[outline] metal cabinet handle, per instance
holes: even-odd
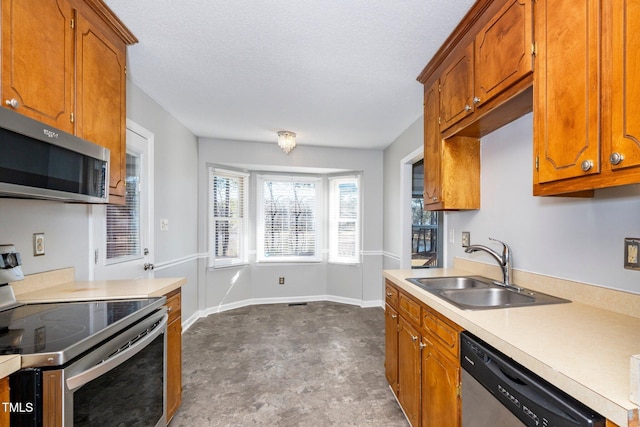
[[[420,349],[421,350],[427,347],[428,346],[424,343],[422,341],[419,345]]]
[[[6,105],[11,107],[13,108],[17,108],[19,107],[19,103],[17,99],[13,98],[11,99],[7,99],[5,102]]]
[[[581,167],[582,171],[586,172],[590,170],[594,165],[593,161],[591,160],[586,160],[581,163]]]
[[[387,296],[390,297],[393,295],[391,292],[386,293]]]
[[[480,103],[481,102],[481,98],[480,98],[476,96],[476,97],[473,98],[473,103],[476,104]]]
[[[152,270],[155,268],[154,264],[149,263],[145,263],[143,267],[145,271]]]
[[[417,336],[413,336],[411,337],[413,342],[414,342],[418,341],[418,337]]]
[[[466,104],[464,108],[466,112],[470,112],[472,109],[471,105]]]
[[[391,317],[392,319],[396,319],[398,316],[396,314],[392,314]]]
[[[615,152],[610,155],[609,160],[612,165],[617,165],[621,163],[624,159],[624,155],[621,153]]]

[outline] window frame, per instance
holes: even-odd
[[[256,263],[317,263],[322,261],[323,221],[324,223],[324,206],[323,177],[315,175],[302,175],[278,173],[274,174],[262,173],[256,173]],[[299,255],[265,256],[265,247],[264,243],[265,235],[265,219],[264,186],[265,181],[292,182],[315,183],[315,197],[314,216],[313,220],[315,237],[314,248],[314,252],[313,256]]]
[[[249,264],[248,253],[248,243],[249,213],[249,180],[250,174],[245,172],[222,168],[210,164],[208,171],[208,248],[208,268],[216,269]],[[241,194],[238,198],[238,202],[241,206],[240,212],[239,216],[219,217],[214,216],[214,180],[217,176],[234,179],[239,179],[241,184]],[[239,246],[238,251],[238,256],[230,258],[216,258],[215,250],[216,246],[216,222],[224,219],[238,223],[238,242]]]
[[[328,176],[328,185],[329,189],[327,197],[329,201],[328,218],[328,239],[329,243],[328,254],[328,263],[337,264],[351,264],[355,265],[361,263],[361,243],[362,237],[361,232],[362,226],[361,197],[362,193],[361,188],[361,180],[359,174],[347,174],[345,175],[334,175]],[[356,219],[342,218],[335,214],[337,210],[339,213],[339,197],[338,186],[342,183],[355,183],[357,190],[357,194]],[[354,254],[351,256],[340,256],[338,247],[340,240],[340,234],[339,225],[346,222],[354,222]]]

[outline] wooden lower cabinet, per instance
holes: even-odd
[[[10,402],[10,394],[9,381],[9,377],[5,377],[0,380],[0,402]],[[9,426],[10,420],[10,412],[3,407],[0,411],[0,426]]]
[[[458,343],[460,327],[419,301],[395,288],[390,282],[386,283],[385,328],[385,369],[387,378],[407,418],[412,426],[440,426],[455,427],[460,426],[461,418],[459,348]]]
[[[421,371],[422,373],[421,404],[422,420],[421,425],[424,427],[459,426],[461,421],[461,408],[460,387],[461,381],[459,361],[442,351],[436,340],[426,334],[422,339]]]
[[[167,412],[166,419],[167,425],[181,404],[182,386],[182,344],[181,337],[182,333],[181,320],[181,289],[179,288],[166,295],[167,300],[165,305],[167,306],[169,316],[167,330],[167,387],[166,406]]]
[[[412,426],[418,426],[420,418],[420,393],[421,363],[420,356],[421,352],[420,345],[420,335],[417,330],[410,325],[408,321],[400,316],[398,330],[398,399],[408,419]]]
[[[397,395],[398,377],[398,312],[388,304],[386,304],[385,309],[385,373],[387,380],[395,394]]]

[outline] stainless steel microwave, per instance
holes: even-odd
[[[108,149],[42,123],[0,106],[0,197],[48,199],[71,202],[92,203],[108,203],[109,163],[110,153]]]

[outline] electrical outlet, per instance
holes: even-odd
[[[45,255],[45,234],[43,233],[34,233],[33,236],[33,255],[36,256],[40,256]]]
[[[167,219],[161,219],[160,222],[160,231],[168,231],[169,229],[169,220]]]
[[[640,264],[639,260],[640,250],[640,239],[636,238],[625,238],[624,255],[624,269],[640,270]]]
[[[286,277],[282,276],[280,277],[279,278],[279,285],[284,285],[285,283],[285,278]]]
[[[470,244],[470,232],[466,231],[463,231],[462,234],[461,241],[462,247],[468,247]]]
[[[449,230],[449,234],[448,243],[450,244],[454,244],[455,242],[455,228],[454,230],[453,228]]]

